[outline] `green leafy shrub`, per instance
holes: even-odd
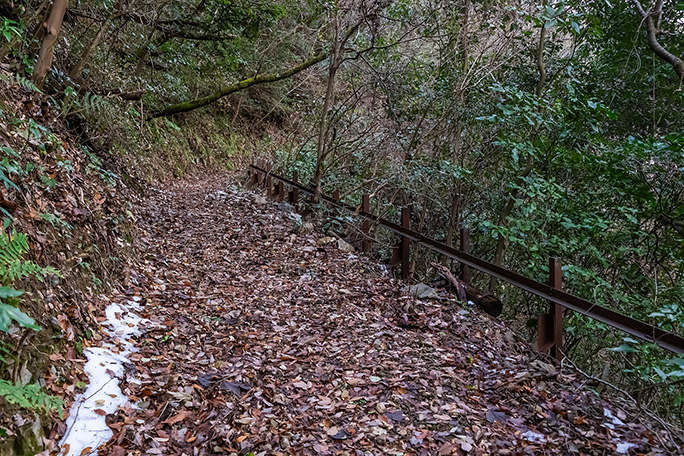
[[[22,37],[22,28],[20,23],[9,19],[5,17],[0,20],[0,33],[7,42],[11,41],[13,36]]]
[[[12,288],[11,284],[16,281],[28,277],[35,276],[42,281],[46,275],[51,274],[59,275],[59,271],[51,267],[41,267],[30,261],[22,260],[23,255],[29,251],[28,241],[25,234],[12,230],[11,234],[6,231],[0,232],[0,275],[2,282],[0,289],[0,299],[7,302],[0,302],[0,331],[8,334],[13,323],[17,323],[20,327],[37,331],[41,329],[30,316],[13,305],[13,301],[25,292]],[[37,384],[24,385],[0,379],[0,396],[6,402],[34,412],[45,413],[55,410],[62,417],[64,403],[60,398],[49,395]],[[14,362],[19,363],[18,355],[14,355],[3,343],[1,351],[6,354],[15,358]],[[0,357],[1,362],[6,363],[6,358]],[[8,220],[5,224],[7,229]]]
[[[52,267],[42,267],[30,261],[22,260],[22,256],[29,251],[28,241],[26,235],[13,230],[11,234],[4,232],[0,234],[0,276],[2,283],[0,290],[0,299],[10,299],[18,297],[24,293],[22,290],[15,290],[9,285],[13,282],[33,275],[42,281],[46,275],[60,275],[59,271]],[[39,330],[40,328],[32,318],[11,304],[4,302],[0,302],[0,331],[8,332],[13,321],[22,327]]]
[[[18,384],[14,384],[8,381],[0,379],[0,396],[10,404],[18,405],[21,408],[41,413],[48,413],[53,410],[57,412],[62,419],[63,414],[63,409],[64,403],[62,399],[48,394],[37,384],[30,384],[26,385]]]

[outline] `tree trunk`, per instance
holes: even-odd
[[[86,47],[78,61],[68,73],[69,78],[73,81],[77,80],[80,76],[94,50],[96,49],[100,41],[111,25],[114,19],[121,11],[124,0],[118,0],[112,13],[101,26],[93,40],[88,47]]]
[[[415,230],[422,233],[426,223],[428,204],[429,198],[425,195],[422,200],[421,209],[418,225]],[[411,277],[414,277],[417,267],[418,255],[411,255],[411,260],[409,269]]]
[[[288,78],[325,59],[327,54],[322,53],[316,55],[310,59],[294,67],[283,72],[260,74],[225,87],[207,96],[183,102],[177,103],[150,114],[148,118],[164,117],[193,110],[210,104],[225,96],[238,91],[243,90],[253,85],[277,81]]]
[[[684,81],[684,62],[678,57],[666,50],[658,41],[659,28],[656,24],[662,16],[663,0],[658,0],[654,8],[648,11],[644,10],[639,0],[631,0],[644,20],[647,31],[647,38],[648,44],[652,51],[662,60],[668,63],[672,66],[680,81]]]
[[[468,76],[469,64],[469,23],[470,15],[469,13],[471,2],[467,0],[463,6],[461,12],[461,25],[457,44],[458,48],[458,52],[457,59],[460,58],[461,69],[463,77],[461,86],[458,90],[457,97],[459,110],[465,104],[466,86],[466,80]],[[461,207],[462,179],[458,179],[454,184],[452,192],[452,201],[446,240],[447,245],[452,246],[453,242],[454,234],[461,223]],[[459,115],[457,119],[456,130],[454,134],[454,145],[452,155],[453,164],[460,162],[463,166],[463,158],[461,153],[463,142],[462,138],[463,132],[463,126]],[[444,266],[448,264],[449,260],[445,257],[443,261]]]
[[[334,90],[336,74],[340,64],[339,60],[342,48],[339,43],[339,19],[336,12],[333,22],[333,46],[329,66],[327,86],[321,116],[318,134],[316,164],[314,176],[314,194],[312,199],[313,203],[318,203],[322,192],[322,179],[324,170],[325,160],[328,154],[328,118],[329,112],[334,101]]]
[[[327,141],[328,137],[327,131],[328,127],[328,113],[333,102],[335,78],[337,69],[334,65],[335,57],[331,57],[331,62],[329,70],[329,75],[321,120],[319,127],[317,150],[317,158],[314,176],[314,189],[313,202],[316,203],[318,202],[322,193],[322,178],[324,170],[325,161],[327,157],[328,153]]]
[[[90,45],[85,48],[81,56],[75,65],[71,69],[68,74],[69,78],[73,81],[76,81],[80,76],[91,54],[95,50],[99,43],[102,37],[112,23],[110,18],[103,23]]]
[[[48,19],[44,25],[44,33],[36,64],[34,68],[33,79],[34,84],[40,89],[42,89],[45,81],[46,75],[51,65],[53,57],[53,52],[61,27],[64,15],[68,6],[68,0],[54,0],[50,12]]]
[[[354,32],[363,24],[367,17],[365,17],[350,26],[342,36],[341,33],[341,22],[337,9],[332,20],[333,32],[329,70],[326,93],[318,133],[316,167],[314,175],[314,194],[312,200],[315,204],[318,202],[322,193],[321,183],[325,167],[325,161],[330,153],[329,144],[330,140],[329,135],[332,118],[329,118],[329,113],[334,103],[334,98],[335,94],[334,90],[336,74],[344,60],[344,53],[346,44]]]
[[[159,19],[160,12],[158,12],[153,24],[153,26],[146,41],[140,46],[136,52],[137,62],[136,67],[134,71],[134,76],[138,77],[141,75],[143,67],[149,53],[149,44],[157,30],[157,23]]]

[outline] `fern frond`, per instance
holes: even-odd
[[[19,86],[28,91],[35,92],[41,92],[41,90],[30,80],[24,77],[19,74],[16,74],[15,79],[15,81]]]
[[[42,92],[30,79],[24,77],[19,74],[10,74],[3,72],[0,75],[0,81],[18,85],[25,90],[32,92]]]
[[[6,401],[11,404],[15,404],[26,409],[47,413],[53,410],[57,411],[61,419],[64,403],[59,397],[48,395],[38,384],[21,385],[23,384],[14,384],[8,381],[0,379],[0,396]]]
[[[5,265],[19,261],[23,255],[29,251],[29,247],[27,238],[25,234],[17,232],[14,230],[11,236],[6,233],[0,234],[0,268],[4,262]]]
[[[11,281],[20,280],[27,277],[34,276],[38,277],[42,281],[44,278],[45,273],[44,268],[30,261],[14,261],[16,262],[9,263],[4,267],[0,265],[0,271],[5,279],[9,279]]]
[[[13,230],[12,234],[0,233],[0,276],[3,280],[3,282],[19,280],[23,279],[27,277],[36,276],[39,280],[43,281],[45,276],[50,275],[54,275],[61,276],[61,274],[55,267],[42,267],[30,261],[22,261],[23,255],[29,251],[28,239],[25,234]]]

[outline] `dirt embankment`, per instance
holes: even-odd
[[[93,298],[126,280],[133,256],[134,226],[133,206],[139,195],[122,182],[120,170],[105,153],[87,147],[88,142],[67,128],[67,122],[61,116],[57,99],[11,82],[0,82],[0,222],[0,273],[2,285],[25,291],[20,297],[4,297],[0,300],[33,318],[39,330],[23,327],[14,319],[8,331],[0,331],[0,381],[5,390],[0,389],[0,450],[34,454],[36,448],[18,445],[18,434],[33,435],[31,428],[39,417],[49,444],[56,431],[49,427],[59,416],[59,397],[70,401],[83,385],[81,351],[100,337]],[[19,257],[29,270],[17,276],[3,258],[7,255]],[[6,244],[26,234],[27,251],[13,251]],[[17,80],[6,75],[5,80]]]

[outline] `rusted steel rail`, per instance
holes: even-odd
[[[467,241],[461,244],[461,250],[449,246],[410,229],[407,222],[407,210],[403,211],[402,218],[403,224],[397,224],[369,212],[366,195],[359,206],[353,206],[326,195],[321,195],[321,200],[335,207],[352,212],[365,221],[373,222],[400,235],[404,246],[411,242],[421,245],[471,267],[549,301],[551,305],[550,313],[540,318],[538,346],[542,349],[551,349],[555,358],[562,359],[562,309],[566,308],[587,316],[648,342],[654,343],[665,349],[684,355],[684,338],[675,334],[578,297],[561,290],[560,260],[554,257],[550,261],[550,283],[544,284],[479,258],[469,253],[469,246]],[[270,195],[283,198],[284,192],[282,184],[289,186],[294,190],[289,195],[300,192],[313,195],[315,191],[295,181],[272,173],[270,165],[259,166],[250,164],[250,173],[253,184],[266,184]],[[407,250],[402,251],[402,277],[407,278]],[[271,179],[279,181],[278,194],[274,194]],[[467,231],[461,231],[462,238],[468,236]],[[369,228],[364,223],[364,232]]]

